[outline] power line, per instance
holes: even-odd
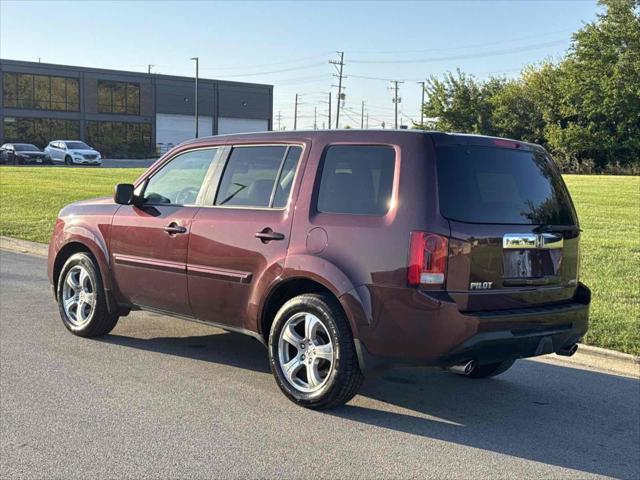
[[[450,51],[474,48],[478,48],[495,45],[510,44],[533,38],[539,39],[538,38],[556,34],[573,32],[573,29],[563,29],[559,30],[556,30],[509,39],[502,39],[495,41],[483,43],[470,44],[445,48],[415,49],[417,50],[396,50],[392,51],[388,50],[377,51],[365,50],[350,50],[351,53],[361,54],[385,54],[394,55],[406,53],[418,53]]]
[[[566,43],[566,40],[559,40],[557,41],[547,42],[506,49],[497,50],[481,53],[457,55],[452,56],[436,57],[417,59],[385,60],[351,60],[352,63],[373,64],[391,64],[414,63],[422,63],[458,60],[474,58],[480,58],[518,53],[533,50],[554,46]]]
[[[210,67],[211,69],[222,70],[231,70],[248,69],[266,67],[271,67],[279,65],[284,65],[291,64],[314,59],[327,58],[325,57],[333,52],[326,51],[316,55],[310,56],[294,59],[277,62],[272,62],[261,64],[236,65],[230,66],[222,66]]]
[[[262,72],[257,72],[241,74],[227,75],[223,75],[223,77],[228,78],[232,78],[252,76],[256,76],[274,74],[313,68],[325,65],[322,61],[319,63],[315,63],[302,66],[283,69],[278,70],[274,70]]]

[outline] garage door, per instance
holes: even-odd
[[[218,120],[218,133],[221,134],[241,133],[256,132],[268,131],[268,120],[254,119],[232,118],[220,117]]]
[[[184,141],[194,138],[195,134],[195,116],[174,114],[156,114],[156,141],[158,144],[171,145],[176,145]],[[199,136],[208,136],[212,135],[213,127],[213,118],[209,116],[199,116],[199,123],[198,130]]]

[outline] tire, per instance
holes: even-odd
[[[65,165],[70,166],[74,165],[73,164],[71,157],[67,156],[66,156],[64,161]]]
[[[502,362],[476,366],[474,370],[469,374],[464,376],[470,378],[476,379],[493,377],[501,374],[506,371],[514,364],[515,360],[508,360]]]
[[[58,278],[57,295],[59,310],[63,323],[68,330],[75,335],[83,337],[94,337],[108,334],[116,325],[120,316],[108,312],[105,292],[97,264],[91,255],[87,253],[76,253],[69,258],[64,265]]]
[[[320,294],[304,294],[291,299],[282,306],[276,315],[271,328],[268,345],[268,353],[272,372],[279,387],[288,398],[299,406],[312,409],[328,409],[344,404],[356,395],[364,379],[358,364],[353,338],[349,324],[337,301],[328,295]],[[285,365],[294,365],[289,370],[289,377],[285,372]]]

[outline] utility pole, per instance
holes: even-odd
[[[403,83],[405,82],[399,81],[391,81],[394,85],[392,88],[393,92],[394,90],[394,95],[393,102],[395,105],[395,127],[393,128],[397,129],[398,127],[398,105],[401,101],[401,99],[398,95],[399,88],[399,84]]]
[[[332,94],[330,91],[328,94],[328,129],[331,129],[331,123],[332,125],[331,116],[331,106]]]
[[[148,74],[152,74],[151,73],[152,66],[153,67],[156,65],[149,64],[148,67]]]
[[[367,111],[366,118],[366,128],[369,129],[369,114]]]
[[[334,65],[337,68],[338,74],[333,76],[338,77],[338,86],[337,84],[338,92],[336,110],[336,129],[340,128],[339,127],[340,105],[340,101],[344,99],[344,96],[342,92],[343,87],[342,87],[344,59],[344,51],[340,52],[336,52],[340,55],[340,61],[329,61],[329,63]]]
[[[294,125],[293,129],[296,130],[297,128],[297,119],[298,101],[298,94],[295,94],[294,116]]]
[[[317,108],[318,107],[314,106],[314,127],[313,125],[314,130],[317,130]]]
[[[196,68],[195,77],[195,138],[198,138],[199,124],[198,100],[198,91],[199,69],[199,57],[192,57],[191,60],[195,61]]]
[[[421,90],[422,96],[420,112],[421,112],[421,118],[420,122],[421,128],[424,128],[424,113],[425,93],[425,82],[423,81],[421,82],[416,82],[421,86]]]
[[[364,127],[364,115],[365,101],[362,101],[361,108],[361,127],[359,128],[363,129]]]
[[[281,131],[281,120],[282,118],[281,111],[278,111],[277,119],[278,123],[278,131]]]

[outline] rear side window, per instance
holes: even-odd
[[[392,147],[378,146],[335,145],[328,148],[326,152],[323,164],[317,206],[318,212],[366,215],[385,215],[389,209],[392,193],[393,179],[395,163],[395,151]]]
[[[268,207],[281,208],[286,205],[293,183],[296,168],[302,149],[297,146],[256,146],[254,147],[236,147],[232,150],[223,173],[215,202],[219,206],[235,206],[264,208]]]
[[[576,221],[566,188],[560,176],[553,167],[550,160],[541,153],[500,148],[449,146],[437,148],[438,185],[441,215],[452,220],[473,223],[574,225]]]

